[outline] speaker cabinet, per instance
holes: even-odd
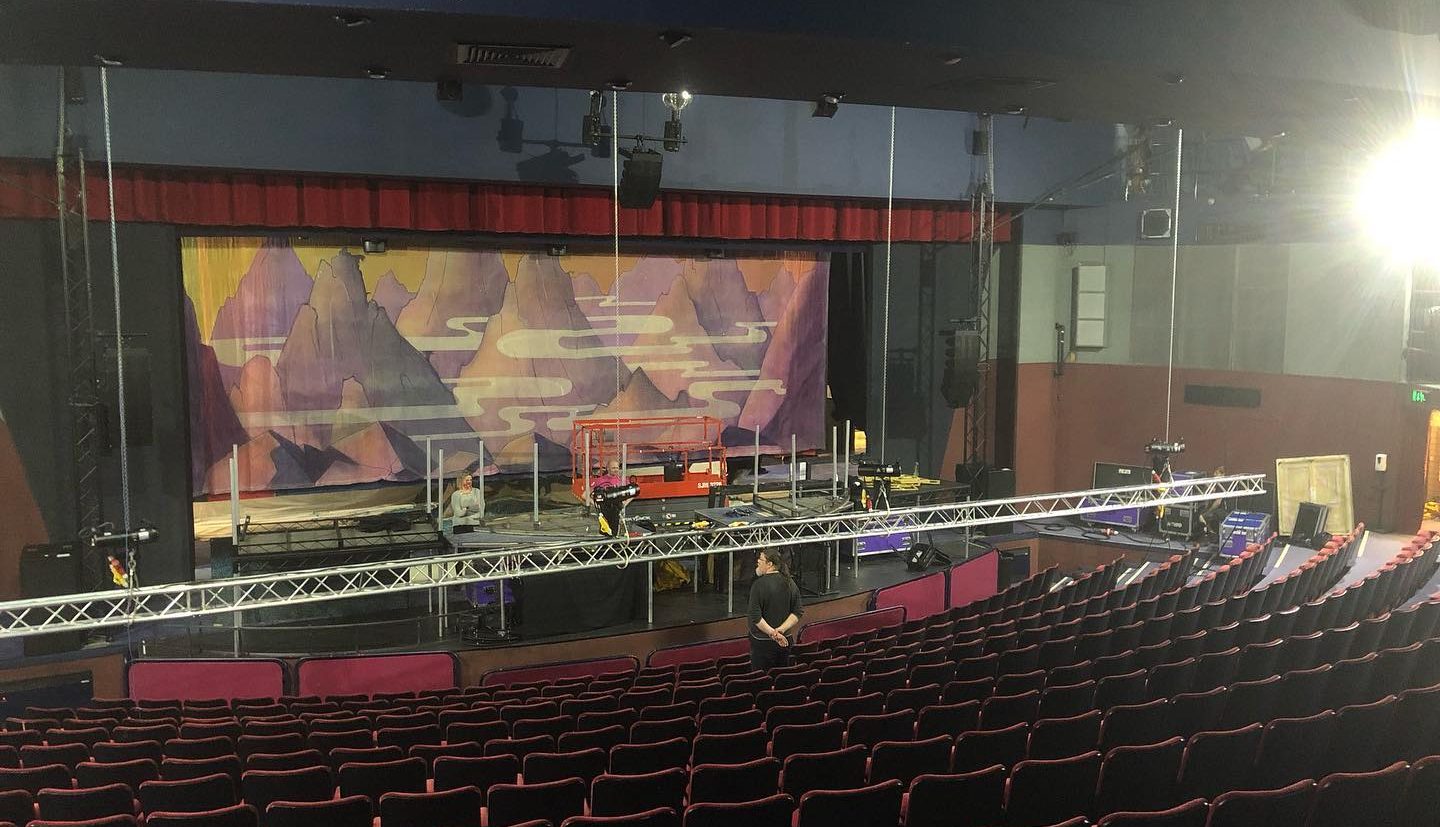
[[[127,441],[131,447],[152,445],[153,440],[153,406],[151,396],[151,368],[148,348],[134,342],[126,341],[123,348],[125,387],[125,402]],[[119,418],[118,413],[119,393],[115,346],[113,340],[103,341],[99,356],[101,431],[105,436],[105,451],[113,451],[119,443]]]
[[[1002,592],[1010,586],[1025,580],[1030,576],[1030,549],[1022,547],[1015,549],[998,549],[997,589]]]
[[[635,150],[630,157],[623,162],[623,169],[618,188],[619,205],[623,207],[645,209],[653,205],[660,187],[663,159],[660,153],[652,150]]]
[[[932,545],[924,543],[920,543],[913,546],[906,556],[907,571],[916,572],[922,572],[934,565],[949,565],[951,561],[950,557]]]
[[[20,558],[20,583],[22,597],[36,598],[75,594],[81,591],[82,546],[72,542],[61,544],[43,544],[24,546]],[[85,639],[85,631],[65,631],[24,638],[24,651],[27,656],[43,655],[80,649]]]
[[[985,472],[984,499],[989,500],[1002,499],[1014,497],[1016,487],[1014,470],[1007,468],[989,469]],[[996,536],[1013,533],[1013,523],[1006,522],[989,525],[984,527],[984,533],[988,536]]]

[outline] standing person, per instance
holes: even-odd
[[[798,588],[790,576],[785,558],[779,550],[767,549],[759,552],[755,569],[756,579],[751,586],[748,611],[750,652],[752,667],[764,670],[789,664],[790,632],[799,624],[803,611]]]
[[[612,459],[603,471],[591,479],[591,504],[598,508],[599,527],[602,534],[612,537],[622,537],[627,534],[624,524],[624,509],[634,495],[616,498],[601,495],[615,489],[624,487],[629,484],[621,475],[620,463]]]
[[[479,492],[473,488],[473,478],[471,474],[465,473],[459,479],[457,488],[452,494],[450,502],[450,509],[454,527],[467,527],[474,526],[478,521],[480,509],[480,501]]]

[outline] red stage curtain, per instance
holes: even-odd
[[[399,179],[119,166],[115,182],[116,213],[120,221],[165,223],[193,227],[448,231],[569,236],[609,236],[613,210],[609,188]],[[883,241],[885,237],[885,201],[878,199],[810,197],[664,190],[651,208],[620,210],[620,234],[631,237],[768,241]],[[896,201],[892,240],[899,242],[961,242],[971,240],[971,213],[964,202]],[[4,160],[0,162],[0,218],[54,218],[55,185],[52,166],[38,161]],[[91,163],[87,184],[91,219],[108,218],[108,197],[102,164]],[[1009,226],[1002,213],[995,240],[1009,241]]]

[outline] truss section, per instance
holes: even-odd
[[[425,544],[433,547],[444,544],[439,532],[423,511],[402,510],[377,514],[405,523],[404,527],[385,527],[378,530],[364,524],[375,517],[349,517],[242,525],[240,542],[236,546],[236,553],[242,557],[269,554],[333,551],[339,549],[374,549],[413,544]]]
[[[955,529],[1028,519],[1073,516],[1115,509],[1198,502],[1263,493],[1263,475],[1241,475],[1138,486],[817,516],[637,537],[484,547],[483,534],[462,535],[453,552],[400,560],[90,594],[0,602],[0,636],[16,636],[190,617],[439,587],[480,581],[600,567],[642,564],[659,560],[842,540],[895,531],[899,524],[912,531]]]

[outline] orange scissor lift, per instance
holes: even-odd
[[[613,461],[624,464],[626,477],[640,486],[639,499],[705,496],[712,486],[724,485],[726,478],[725,449],[721,441],[724,424],[714,416],[689,416],[578,419],[573,422],[570,446],[572,461],[572,490],[583,502],[588,479]]]

